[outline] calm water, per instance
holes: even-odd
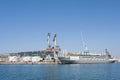
[[[113,64],[76,64],[66,65],[68,64],[64,65],[0,65],[0,80],[120,80],[120,63],[115,63]]]

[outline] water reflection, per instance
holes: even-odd
[[[119,80],[120,78],[119,73],[120,75],[120,69],[119,71],[120,64],[67,64],[63,65],[0,65],[0,80]]]

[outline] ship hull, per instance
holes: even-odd
[[[116,60],[108,59],[91,59],[93,58],[89,59],[91,58],[87,59],[83,58],[76,60],[71,60],[70,58],[62,57],[58,57],[58,58],[61,62],[63,64],[101,64],[114,63],[115,61]]]

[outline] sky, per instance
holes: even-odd
[[[120,0],[0,0],[0,53],[10,53],[15,52],[30,51],[34,51],[43,50],[47,48],[47,33],[51,33],[51,45],[54,45],[53,44],[52,40],[55,33],[57,34],[57,40],[61,50],[66,50],[69,52],[79,52],[83,50],[83,45],[81,36],[81,32],[82,32],[84,40],[85,41],[90,52],[95,52],[95,53],[99,52],[103,52],[107,48],[111,55],[115,57],[120,57],[120,4]]]

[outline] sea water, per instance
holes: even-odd
[[[110,64],[63,64],[65,65],[61,64],[52,64],[46,65],[48,64],[42,65],[44,64],[34,65],[0,65],[0,80],[120,80],[120,63],[114,63]]]

